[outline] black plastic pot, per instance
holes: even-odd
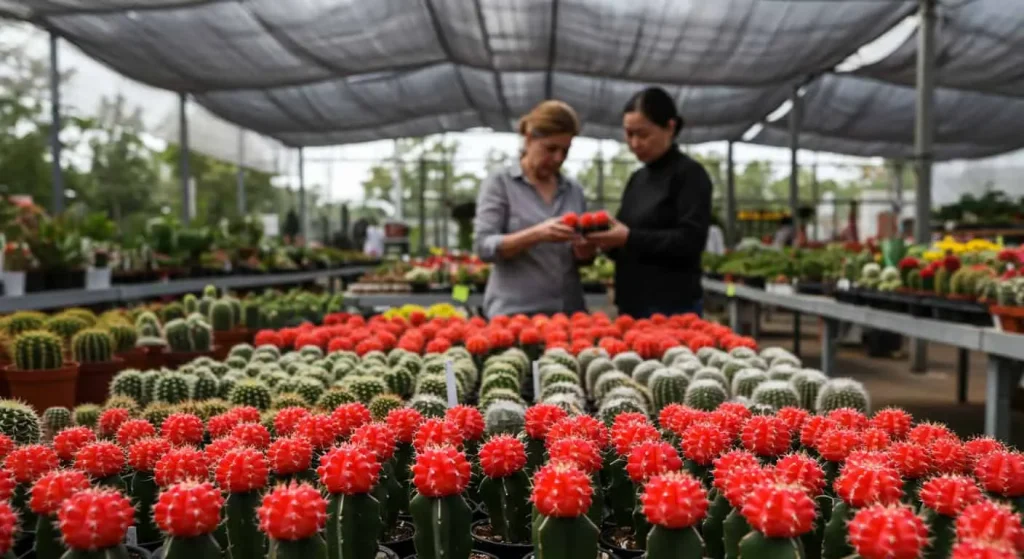
[[[480,550],[493,555],[499,559],[521,559],[525,554],[530,553],[533,548],[532,543],[517,544],[500,542],[490,540],[477,536],[473,529],[479,526],[489,526],[489,519],[474,521],[471,527],[471,533],[474,543],[474,549]]]
[[[415,533],[415,529],[412,525],[411,520],[406,520],[400,519],[398,523],[409,525],[412,529],[409,536],[405,538],[391,542],[380,542],[381,547],[389,548],[397,557],[405,557],[415,553],[415,547],[413,539]]]
[[[485,557],[488,559],[498,559],[492,554],[482,551],[475,549],[471,551],[471,559],[475,559],[478,557]],[[418,559],[417,555],[413,554],[405,557],[402,559]]]
[[[642,549],[628,549],[617,546],[610,536],[612,531],[618,527],[614,525],[606,525],[602,528],[599,539],[600,546],[611,551],[620,559],[635,559],[641,557],[646,551]]]
[[[599,548],[599,557],[596,559],[621,559],[613,551],[603,548]],[[530,552],[521,559],[535,559],[535,552]]]

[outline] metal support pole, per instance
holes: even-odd
[[[969,370],[969,350],[963,348],[959,348],[957,362],[957,399],[958,403],[963,404],[967,402],[968,398]]]
[[[597,173],[596,196],[597,198],[596,205],[598,209],[605,209],[605,161],[603,157],[603,153],[598,152],[597,161]]]
[[[398,140],[396,139],[393,144],[393,153],[394,161],[393,174],[393,184],[394,188],[393,197],[393,201],[395,209],[395,221],[402,221],[404,218],[404,195],[402,165]]]
[[[761,307],[760,303],[756,301],[752,301],[750,305],[751,307],[751,327],[750,336],[756,340],[760,338],[761,312]]]
[[[791,101],[792,105],[789,116],[790,148],[790,167],[791,173],[789,183],[789,206],[792,217],[795,241],[802,225],[799,214],[799,170],[798,161],[799,139],[801,120],[801,102],[798,92],[798,87],[794,86],[791,95]]]
[[[985,434],[1000,440],[1008,440],[1010,433],[1010,420],[1012,396],[1018,381],[1020,373],[1020,364],[1000,357],[989,356],[987,373],[985,407]]]
[[[60,74],[58,53],[59,49],[58,38],[55,32],[50,32],[50,80],[51,102],[51,121],[50,138],[52,178],[52,191],[51,210],[55,215],[61,213],[64,209],[64,200],[65,196],[61,164],[61,154],[62,148],[59,135],[62,127],[62,121],[60,103]]]
[[[182,195],[182,221],[186,224],[190,223],[192,216],[192,200],[190,168],[189,157],[190,153],[187,108],[188,97],[186,93],[182,92],[179,95],[179,138],[180,160],[180,172]]]
[[[238,147],[237,180],[236,190],[237,206],[237,210],[240,217],[245,215],[247,211],[245,184],[245,171],[244,167],[245,151],[244,146],[245,136],[245,132],[240,128],[238,132]]]
[[[737,237],[736,222],[737,209],[736,206],[736,187],[734,157],[734,141],[729,141],[727,145],[727,178],[726,187],[725,216],[726,232],[725,230],[726,242],[726,246],[731,246],[738,241]]]
[[[817,163],[815,162],[812,166],[811,186],[812,198],[813,216],[812,235],[811,239],[814,241],[819,241],[819,204],[820,200],[819,193],[819,186],[817,174]]]
[[[836,319],[823,318],[824,325],[821,356],[821,370],[827,376],[834,376],[836,370],[835,366],[837,347],[837,341],[839,334],[839,323]]]
[[[418,222],[419,230],[419,254],[424,257],[427,253],[426,234],[426,210],[425,195],[427,179],[426,173],[427,167],[425,158],[421,157],[419,161],[419,177],[418,200],[418,214],[419,218]]]
[[[298,147],[298,166],[299,188],[299,207],[300,229],[300,234],[304,240],[307,240],[308,228],[308,218],[305,181],[304,164],[304,151],[302,147]]]
[[[916,78],[917,92],[915,138],[915,165],[917,176],[917,183],[915,197],[916,210],[915,215],[915,241],[925,245],[930,244],[932,235],[931,226],[931,192],[932,148],[934,129],[933,112],[934,90],[936,4],[936,0],[920,0],[919,13],[917,72]],[[911,372],[922,372],[926,369],[927,359],[927,345],[924,341],[915,339],[912,343],[911,360]]]
[[[734,297],[728,297],[727,306],[730,327],[736,334],[741,334],[742,330],[740,319],[740,304],[738,299]]]
[[[449,184],[452,175],[451,171],[452,163],[450,159],[446,156],[443,171],[443,175],[441,185],[441,200],[439,212],[441,221],[441,242],[439,246],[447,250],[449,247],[449,227],[450,217]]]
[[[793,311],[793,354],[798,357],[800,357],[801,351],[801,313]]]

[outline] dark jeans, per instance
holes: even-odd
[[[620,315],[625,314],[637,319],[648,318],[653,314],[660,313],[669,316],[693,313],[701,317],[703,316],[703,301],[700,298],[688,306],[674,306],[654,305],[638,308],[619,308]]]

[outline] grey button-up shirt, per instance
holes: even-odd
[[[526,229],[548,219],[570,212],[583,213],[586,209],[584,192],[579,184],[563,176],[559,176],[557,192],[550,206],[526,179],[518,161],[483,180],[478,197],[474,224],[476,251],[482,260],[493,263],[484,298],[484,311],[487,316],[584,311],[585,307],[581,283],[571,243],[540,243],[510,259],[502,258],[498,253],[498,247],[504,235]]]

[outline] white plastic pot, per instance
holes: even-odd
[[[111,286],[111,280],[112,272],[110,268],[102,268],[88,267],[86,271],[86,290],[100,290],[109,289]]]
[[[22,271],[16,272],[4,272],[0,273],[4,286],[4,295],[10,297],[14,297],[23,296],[25,293],[25,283],[26,273]]]

